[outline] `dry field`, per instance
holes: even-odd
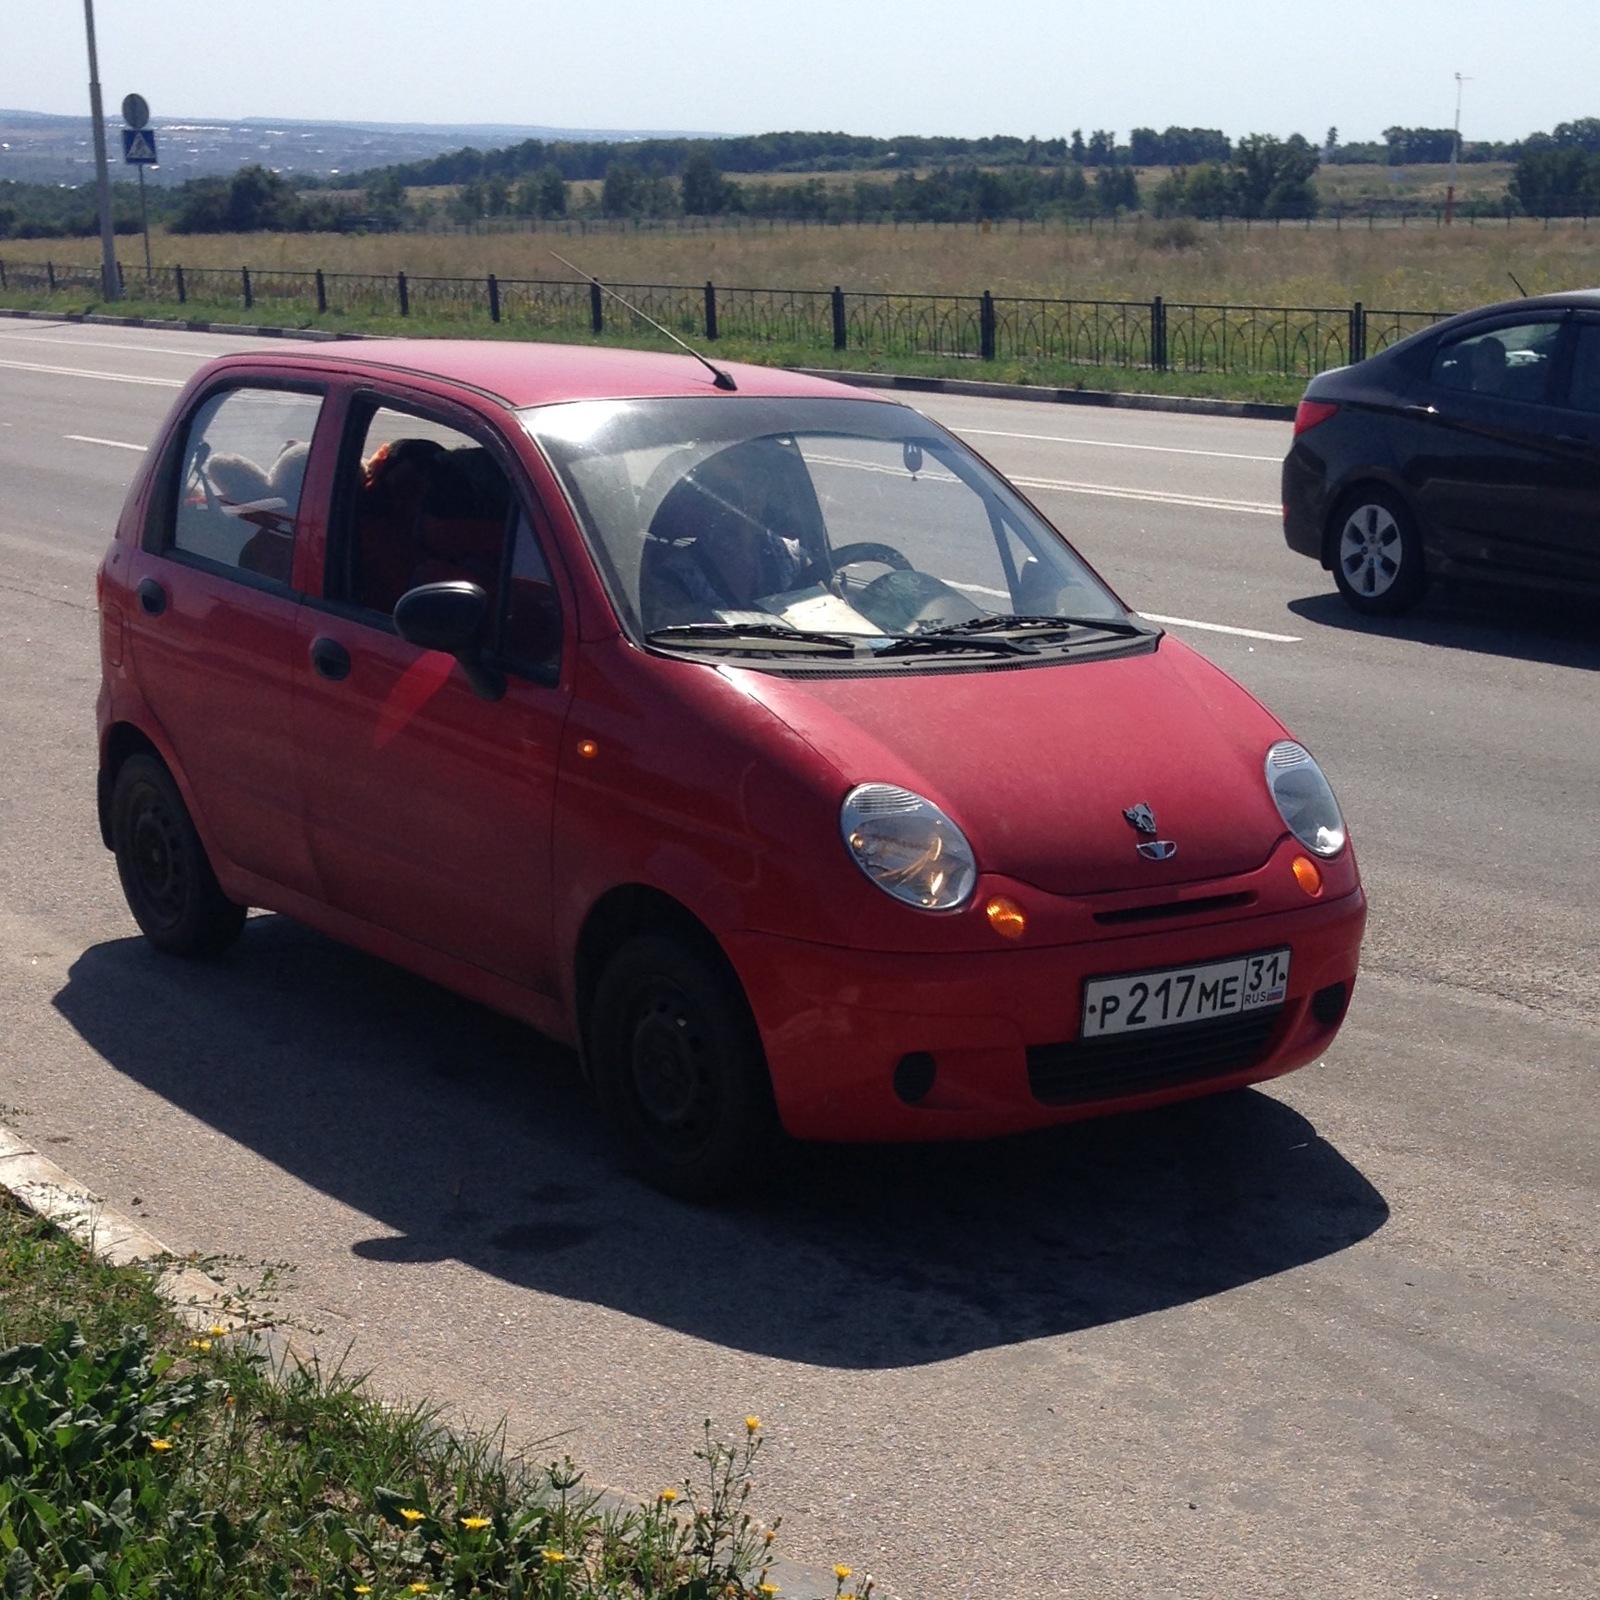
[[[551,230],[467,234],[160,236],[152,242],[157,263],[214,266],[483,277],[560,279],[571,275],[552,257],[554,249],[607,281],[846,289],[1121,299],[1147,299],[1159,293],[1170,301],[1337,307],[1358,299],[1373,308],[1457,309],[1514,295],[1512,273],[1530,293],[1600,284],[1600,221],[1586,229],[1577,221],[1519,221],[1433,225],[1255,225],[1136,221],[1111,227],[997,224],[988,232],[973,226],[714,227],[689,231]],[[99,258],[92,241],[8,243],[3,258],[94,265]],[[137,238],[126,238],[120,250],[131,272],[140,252]]]

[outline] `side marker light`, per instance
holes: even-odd
[[[1292,871],[1301,888],[1311,897],[1318,897],[1322,890],[1322,875],[1316,863],[1304,856],[1297,856],[1293,862]]]
[[[578,754],[585,759],[593,759],[598,753],[598,746],[596,742],[590,739],[585,739],[580,741],[577,747]]]
[[[995,932],[1007,940],[1016,940],[1022,937],[1026,929],[1026,917],[1021,907],[1013,900],[1005,896],[996,896],[988,901],[985,907],[986,916]]]

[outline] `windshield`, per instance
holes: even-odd
[[[946,651],[1036,653],[1052,635],[1145,633],[1062,539],[959,443],[907,407],[874,400],[719,398],[574,403],[526,410],[520,418],[563,478],[624,623],[650,642],[764,654],[836,652],[856,657]]]

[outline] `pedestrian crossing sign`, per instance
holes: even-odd
[[[125,164],[157,164],[156,142],[154,132],[148,128],[136,129],[126,127],[121,130]]]

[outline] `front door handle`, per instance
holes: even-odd
[[[148,616],[159,616],[165,611],[168,601],[166,591],[160,583],[153,578],[147,576],[137,586],[137,594],[141,608]]]
[[[311,645],[310,654],[313,665],[318,674],[327,680],[338,681],[345,679],[351,671],[352,662],[348,650],[337,640],[324,636],[318,636]]]
[[[1439,414],[1435,406],[1422,404],[1406,404],[1400,408],[1402,415],[1419,420],[1439,420]]]

